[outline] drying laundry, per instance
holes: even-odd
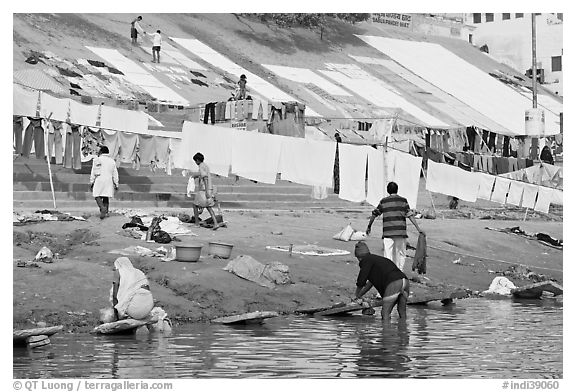
[[[113,131],[104,129],[102,132],[103,140],[104,138],[103,144],[108,147],[109,151],[109,155],[112,159],[116,159],[119,153],[120,148],[119,131]]]
[[[87,105],[79,103],[73,99],[69,99],[68,101],[70,105],[69,114],[70,112],[70,123],[87,126],[96,126],[97,118],[98,118],[99,106],[97,105]]]
[[[104,139],[101,131],[96,128],[85,127],[82,135],[81,154],[82,154],[81,161],[84,162],[92,160],[95,157],[97,157],[101,146],[104,145]]]
[[[206,76],[200,72],[196,71],[191,71],[193,70],[189,71],[195,76],[197,77],[201,77],[206,78]]]
[[[511,180],[506,179],[501,177],[496,177],[495,181],[494,190],[491,197],[491,201],[500,203],[505,205],[507,195],[510,187]]]
[[[520,206],[524,188],[524,184],[520,182],[516,181],[511,181],[510,187],[508,195],[506,202],[508,204],[514,205],[519,207]]]
[[[339,171],[340,187],[339,198],[350,201],[357,202],[363,202],[366,198],[366,167],[369,147],[345,144],[339,144]]]
[[[231,172],[242,177],[256,181],[269,184],[275,184],[279,166],[279,159],[281,151],[281,144],[284,138],[280,136],[258,133],[233,131],[231,135],[232,150],[231,159]]]
[[[472,173],[461,169],[457,167],[445,164],[439,164],[429,160],[427,174],[426,189],[432,192],[440,193],[458,198],[465,201],[474,202],[477,200],[480,180],[476,173]]]
[[[74,125],[67,125],[65,129],[66,129],[65,147],[64,154],[64,159],[63,166],[67,168],[72,168],[76,170],[81,169],[81,151],[80,153],[81,141],[80,126]]]
[[[538,193],[538,186],[536,185],[528,184],[524,184],[523,191],[523,196],[521,206],[533,209],[535,205],[536,200]]]
[[[383,142],[392,135],[392,129],[395,121],[392,119],[388,120],[380,119],[373,122],[368,132],[368,134],[375,140],[379,142]]]
[[[45,118],[49,118],[53,120],[66,121],[68,112],[69,104],[69,99],[64,99],[56,98],[41,91],[40,96],[41,103],[40,108],[40,115]]]
[[[380,200],[386,195],[386,185],[384,169],[385,168],[384,153],[382,150],[370,148],[368,150],[368,177],[366,201],[371,205],[375,207],[379,204]]]
[[[123,132],[119,132],[119,138],[120,146],[119,155],[119,159],[121,163],[132,163],[136,158],[136,151],[138,139],[138,135]]]
[[[551,204],[563,205],[563,191],[558,189],[554,189],[553,192],[551,200]]]
[[[329,141],[306,140],[301,138],[283,137],[279,168],[281,175],[281,179],[305,185],[332,187],[333,174],[334,168],[334,160],[336,148],[336,143]]]
[[[553,189],[545,187],[538,187],[538,195],[534,206],[534,210],[540,212],[544,213],[548,213],[550,204],[552,200],[553,194]]]
[[[38,106],[39,98],[39,92],[26,89],[16,84],[13,84],[13,115],[28,116],[36,116]]]
[[[217,126],[207,125],[200,123],[185,121],[183,125],[182,134],[182,141],[179,148],[176,152],[175,163],[178,162],[179,166],[176,167],[197,171],[199,169],[192,159],[193,155],[197,152],[201,152],[205,158],[205,163],[210,167],[211,173],[226,177],[228,176],[230,167],[232,150],[232,132],[238,132],[231,129]]]
[[[474,173],[479,179],[478,199],[491,200],[492,191],[494,186],[494,184],[496,177],[492,175],[480,172],[476,172],[478,173]]]
[[[129,110],[113,107],[102,105],[101,108],[101,127],[114,130],[118,130],[126,132],[145,133],[148,129],[148,117],[144,112],[133,110]]]
[[[406,198],[411,208],[416,208],[417,202],[420,179],[420,175],[422,164],[422,158],[418,157],[402,152],[389,149],[387,154],[389,158],[388,161],[388,178],[387,182],[393,181],[397,183],[398,187],[398,195]]]

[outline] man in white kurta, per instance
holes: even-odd
[[[109,148],[103,145],[100,150],[100,155],[93,159],[93,164],[90,177],[91,187],[93,192],[93,196],[97,202],[100,212],[100,219],[104,219],[108,215],[109,209],[109,198],[114,197],[114,191],[118,189],[119,180],[116,162],[109,155]]]

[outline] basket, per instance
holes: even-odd
[[[202,245],[196,244],[183,244],[175,246],[176,250],[176,260],[183,262],[197,262],[200,257]]]
[[[222,243],[218,242],[209,242],[209,246],[208,253],[211,255],[216,256],[223,259],[228,259],[230,256],[232,251],[233,245],[231,244]]]

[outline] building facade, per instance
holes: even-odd
[[[485,46],[491,56],[525,74],[531,74],[532,62],[532,25],[530,13],[471,13],[464,15],[464,23],[475,27],[473,38],[473,43],[479,47]],[[562,61],[563,53],[563,13],[542,13],[536,15],[536,58],[539,80],[548,89],[561,96],[563,95],[562,87],[563,77]]]

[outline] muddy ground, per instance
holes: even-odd
[[[134,265],[146,272],[156,301],[176,323],[205,322],[216,317],[258,310],[271,310],[287,313],[306,307],[324,306],[351,299],[359,264],[353,256],[305,256],[265,249],[266,245],[313,244],[353,252],[354,242],[333,241],[332,236],[348,223],[358,230],[365,230],[369,215],[367,209],[347,212],[329,210],[293,212],[255,211],[224,211],[228,227],[217,231],[192,227],[197,237],[183,236],[179,239],[205,244],[200,261],[195,263],[173,261],[163,262],[157,257],[130,257]],[[88,221],[45,222],[13,227],[13,315],[14,329],[32,327],[41,323],[65,325],[65,331],[88,332],[98,323],[99,309],[107,306],[113,262],[118,256],[107,251],[138,245],[154,249],[162,246],[119,235],[122,224],[129,221],[128,217],[116,213],[101,221],[90,208],[83,212]],[[524,214],[519,210],[485,210],[463,207],[457,211],[439,210],[437,219],[420,219],[419,223],[428,235],[428,269],[422,284],[411,283],[415,292],[464,288],[470,293],[486,290],[494,278],[515,265],[524,265],[534,272],[556,280],[562,285],[563,251],[515,235],[488,230],[484,227],[506,227],[519,226],[527,232],[545,232],[556,238],[562,238],[562,220],[543,219],[532,213],[527,221],[522,221]],[[208,242],[214,240],[235,244],[231,256],[249,255],[264,264],[277,260],[289,267],[292,283],[272,289],[260,286],[223,270],[228,261],[207,255]],[[51,264],[38,263],[39,267],[17,267],[17,260],[31,260],[42,246],[47,246],[60,257]],[[381,222],[376,221],[367,243],[373,252],[381,254]],[[533,282],[520,274],[508,276],[517,286]],[[153,214],[162,213],[176,215],[183,210],[161,210],[148,208],[143,211]],[[417,234],[413,226],[409,226],[409,243],[416,246]],[[417,275],[409,270],[413,259],[407,258],[405,272],[412,277]]]

